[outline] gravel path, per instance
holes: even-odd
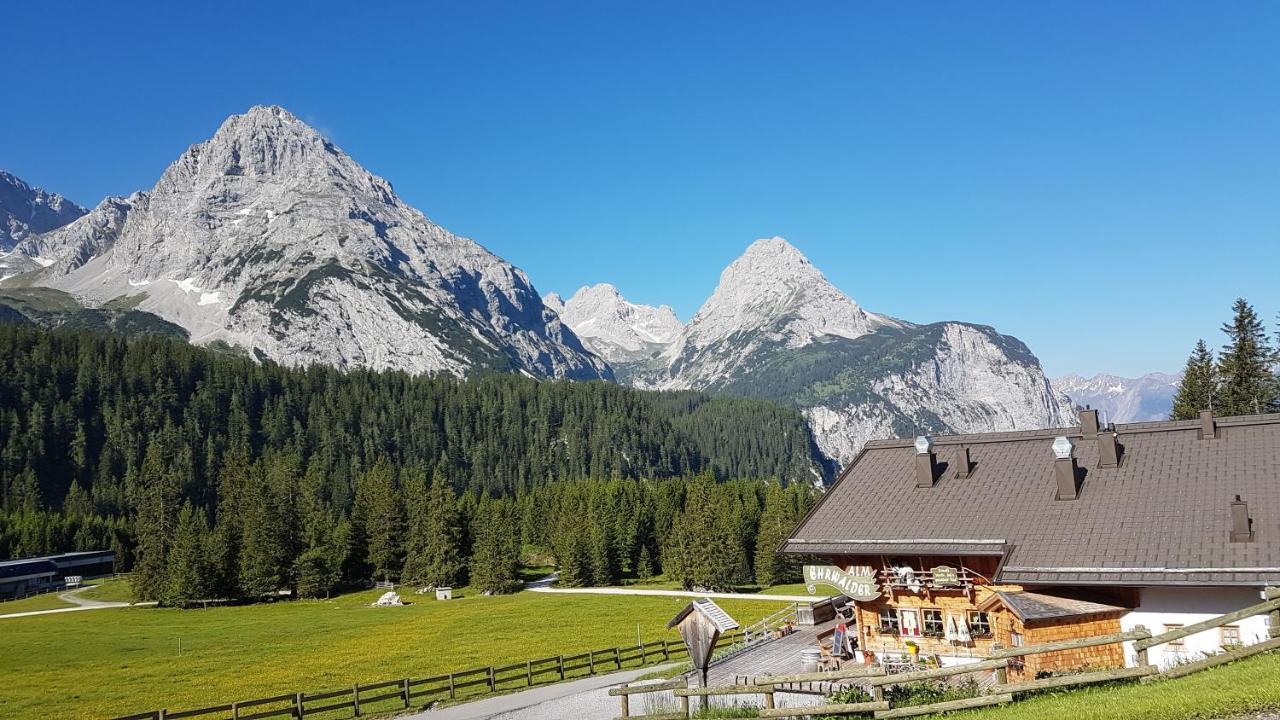
[[[124,607],[135,605],[127,602],[116,602],[98,601],[81,597],[77,594],[93,586],[86,586],[77,589],[59,593],[58,598],[75,605],[74,607],[52,609],[4,614],[0,614],[0,619],[18,618],[42,615]],[[136,603],[137,606],[155,606],[156,602]]]

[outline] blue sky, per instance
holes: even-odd
[[[316,126],[438,223],[474,239],[526,270],[542,293],[608,280],[637,302],[670,304],[686,320],[711,292],[721,270],[755,238],[782,234],[800,248],[835,284],[868,308],[919,322],[954,319],[986,323],[1026,340],[1052,374],[1178,370],[1198,336],[1218,346],[1232,299],[1245,295],[1273,325],[1280,303],[1280,3],[1204,3],[618,3],[220,3],[12,4],[5,8],[6,106],[0,117],[0,167],[84,204],[150,186],[184,148],[209,136],[225,116],[259,103],[279,103]]]

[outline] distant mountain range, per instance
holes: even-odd
[[[849,462],[867,440],[902,435],[1040,428],[1075,424],[1069,399],[1051,387],[1034,355],[1020,341],[986,326],[960,322],[944,322],[920,325],[865,310],[829,282],[795,247],[778,237],[756,241],[721,274],[719,286],[679,334],[666,319],[660,336],[646,329],[664,310],[627,303],[614,287],[598,285],[575,294],[562,317],[575,333],[591,333],[590,346],[612,361],[619,380],[648,389],[695,389],[772,399],[799,407],[807,416],[821,450],[841,463]]]
[[[453,373],[516,372],[540,378],[617,380],[648,390],[700,390],[770,399],[802,409],[823,453],[848,463],[868,439],[916,434],[1022,429],[1074,424],[1070,400],[1047,382],[1037,359],[1022,342],[984,325],[962,322],[915,323],[866,310],[824,278],[801,252],[781,238],[758,240],[721,273],[719,285],[687,325],[671,309],[630,303],[610,284],[585,287],[569,298],[539,296],[527,275],[473,241],[453,235],[401,200],[387,181],[370,173],[319,133],[279,106],[259,106],[225,120],[210,140],[191,146],[165,170],[153,188],[105,200],[90,212],[6,174],[0,176],[0,317],[39,324],[185,335],[192,342],[288,364]]]
[[[1127,378],[1106,374],[1101,374],[1086,378],[1072,374],[1052,380],[1054,388],[1068,395],[1077,406],[1087,406],[1100,411],[1100,417],[1104,422],[1125,423],[1168,419],[1172,411],[1174,397],[1181,379],[1181,374],[1151,373],[1135,378]]]

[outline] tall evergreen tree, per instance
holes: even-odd
[[[1202,410],[1213,409],[1214,401],[1217,390],[1217,372],[1213,355],[1203,340],[1199,340],[1188,359],[1174,400],[1171,419],[1178,420],[1195,419]]]
[[[474,519],[472,532],[474,539],[471,567],[471,585],[485,594],[499,594],[512,592],[519,588],[519,559],[520,555],[518,522],[514,510],[514,504],[508,501],[485,498],[481,500]]]
[[[1215,408],[1221,415],[1241,415],[1268,412],[1277,405],[1277,382],[1272,370],[1273,354],[1262,322],[1253,308],[1245,299],[1239,298],[1233,305],[1233,320],[1222,327],[1229,340],[1220,353],[1218,370],[1221,378],[1220,402]]]
[[[138,513],[135,523],[137,538],[136,562],[131,584],[137,601],[162,601],[167,594],[169,585],[168,556],[174,537],[178,515],[179,482],[164,464],[165,451],[158,436],[148,445],[138,481]]]
[[[387,581],[398,579],[403,565],[404,557],[404,511],[394,472],[386,458],[380,458],[371,468],[359,476],[356,497],[357,516],[367,543],[367,557],[375,579]]]
[[[206,552],[207,521],[203,512],[194,508],[190,502],[185,502],[179,514],[174,541],[169,554],[168,567],[168,586],[163,600],[167,605],[181,606],[192,601],[209,598],[210,582],[209,564]]]
[[[421,476],[414,479],[411,491],[406,488],[409,499],[409,538],[402,580],[407,584],[423,587],[442,587],[455,585],[460,578],[462,563],[460,551],[461,529],[457,506],[457,498],[441,470],[434,471],[429,489]]]
[[[795,505],[785,490],[776,483],[768,483],[765,492],[765,502],[756,537],[755,566],[755,577],[757,584],[763,587],[800,581],[800,565],[794,556],[777,553],[777,548],[794,529],[799,520]]]

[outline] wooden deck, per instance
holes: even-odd
[[[795,633],[782,638],[768,641],[712,665],[709,669],[709,685],[726,685],[735,684],[735,678],[769,674],[793,674],[802,672],[800,654],[803,649],[818,647],[817,635],[833,628],[837,624],[835,620],[811,627],[800,626]]]

